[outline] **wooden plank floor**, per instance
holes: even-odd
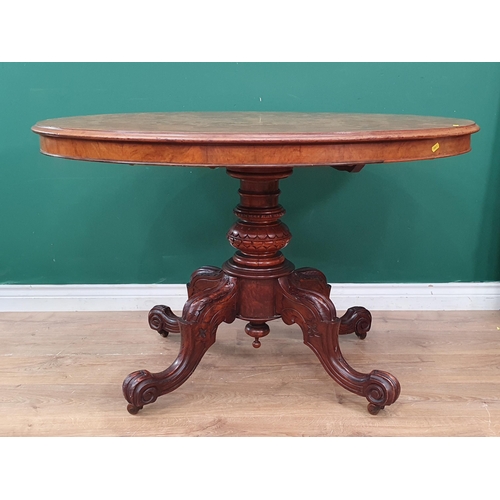
[[[146,407],[136,416],[129,415],[121,391],[122,381],[128,373],[142,368],[160,372],[176,358],[180,343],[179,334],[171,334],[167,340],[148,328],[146,312],[0,313],[0,436],[500,436],[500,311],[476,311],[471,312],[375,312],[372,330],[363,342],[353,335],[341,337],[343,354],[354,368],[366,372],[376,369],[389,371],[399,379],[403,390],[398,401],[375,416],[368,414],[365,399],[345,391],[328,376],[311,350],[303,344],[300,330],[277,321],[270,323],[272,333],[262,340],[262,348],[254,349],[239,320],[219,328],[216,344],[209,350],[192,376],[182,387]]]

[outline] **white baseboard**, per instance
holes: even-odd
[[[117,311],[148,310],[155,305],[160,304],[168,305],[174,311],[181,310],[187,298],[186,285],[171,284],[167,285],[132,285],[0,285],[0,312],[71,311]],[[332,284],[331,296],[338,310],[342,311],[354,305],[361,305],[372,311],[379,310],[500,310],[500,282],[481,283],[400,284]]]
[[[500,282],[474,283],[463,283],[413,284],[332,284],[331,297],[339,310],[343,310],[353,305],[362,305],[370,310],[500,310]]]
[[[156,285],[128,284],[126,285],[0,285],[0,312],[15,311],[120,311],[148,310],[155,305],[160,304],[169,305],[172,310],[181,311],[187,298],[186,285]]]

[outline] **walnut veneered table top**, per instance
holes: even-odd
[[[176,112],[172,113],[147,113],[83,116],[52,119],[37,123],[32,130],[41,136],[41,152],[53,156],[93,161],[161,165],[219,166],[304,166],[377,163],[428,159],[457,155],[470,151],[470,135],[480,129],[473,121],[463,119],[401,115],[321,113],[263,112]]]

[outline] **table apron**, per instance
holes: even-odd
[[[471,150],[470,135],[443,137],[444,138],[381,141],[289,144],[239,144],[145,142],[102,140],[95,140],[41,136],[41,152],[50,156],[81,160],[142,165],[203,166],[214,167],[239,166],[320,166],[351,163],[386,163],[433,159],[464,154]]]

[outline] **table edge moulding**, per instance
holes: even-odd
[[[294,167],[329,166],[352,173],[359,172],[366,164],[427,160],[459,155],[470,151],[471,135],[480,129],[472,120],[405,115],[263,112],[181,112],[177,113],[145,113],[85,116],[52,119],[39,122],[31,129],[40,136],[41,153],[51,156],[70,159],[139,165],[225,167],[229,175],[240,182],[240,202],[234,210],[237,219],[226,236],[237,252],[220,267],[206,266],[194,271],[187,286],[188,299],[180,316],[176,316],[167,305],[156,305],[149,313],[149,326],[165,337],[172,333],[181,333],[181,350],[174,362],[162,372],[154,373],[144,370],[133,372],[124,380],[123,389],[130,414],[136,414],[146,405],[181,386],[195,370],[208,348],[215,342],[217,326],[223,322],[230,323],[237,318],[247,321],[245,331],[253,340],[252,345],[257,348],[270,329],[267,323],[280,318],[287,324],[297,323],[302,330],[305,344],[311,348],[329,375],[344,388],[367,399],[369,413],[374,414],[396,401],[400,393],[400,384],[394,376],[384,371],[358,372],[348,364],[341,352],[338,336],[353,333],[363,340],[372,325],[371,313],[362,306],[353,306],[338,318],[325,275],[320,271],[310,267],[297,269],[281,252],[291,239],[290,229],[280,219],[286,212],[279,202],[279,182],[292,174]]]

